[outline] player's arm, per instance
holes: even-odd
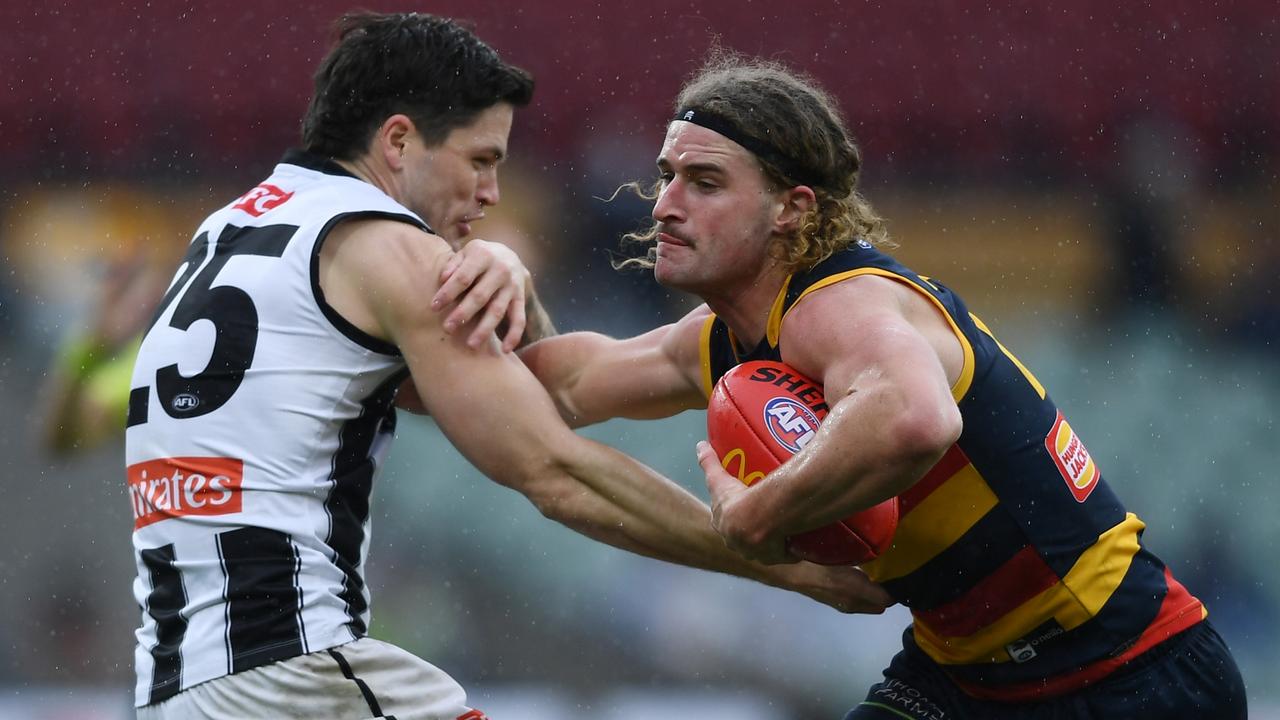
[[[520,351],[519,355],[550,394],[562,416],[571,426],[578,427],[617,417],[644,419],[668,417],[688,409],[705,407],[707,400],[702,387],[699,337],[709,311],[702,305],[678,321],[632,338],[622,340],[591,332],[569,333],[538,342]]]
[[[474,239],[464,245],[450,257],[441,273],[439,286],[431,300],[431,307],[446,314],[445,327],[450,332],[470,323],[467,343],[475,348],[497,331],[506,352],[556,334],[556,330],[533,285],[532,275],[512,249],[500,243]],[[427,412],[410,378],[403,383],[396,397],[397,408],[422,415]]]
[[[729,550],[711,528],[709,509],[691,494],[628,456],[575,434],[559,418],[551,400],[516,356],[500,351],[495,338],[475,350],[465,344],[466,332],[446,333],[442,317],[421,300],[422,278],[435,278],[449,257],[444,242],[409,228],[384,227],[336,231],[325,246],[331,261],[321,275],[331,280],[334,289],[325,288],[328,299],[353,322],[395,343],[405,356],[420,395],[441,429],[466,458],[489,477],[526,495],[543,514],[590,537],[636,553],[694,567],[724,572],[794,589],[846,611],[878,612],[889,602],[883,591],[855,572],[843,573],[805,564],[784,568],[770,568],[750,562]]]
[[[959,345],[936,310],[916,304],[926,302],[893,280],[862,276],[815,292],[791,309],[783,325],[784,360],[822,383],[830,411],[812,441],[789,461],[748,489],[721,469],[710,448],[699,447],[699,458],[711,489],[716,526],[729,544],[750,557],[772,562],[786,558],[783,539],[795,533],[819,527],[898,495],[919,480],[960,436],[962,419],[951,393],[945,363],[953,365]]]

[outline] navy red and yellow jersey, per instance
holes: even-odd
[[[913,632],[907,637],[972,695],[1002,700],[1021,700],[1064,693],[1095,681],[1131,658],[1206,617],[1205,609],[1140,542],[1144,523],[1121,505],[1074,429],[1033,374],[997,340],[956,294],[939,282],[917,274],[868,244],[859,243],[810,269],[789,276],[772,307],[765,337],[754,349],[741,348],[723,321],[711,315],[702,328],[703,379],[707,393],[732,366],[751,360],[785,360],[779,339],[788,312],[808,294],[853,277],[875,275],[901,282],[932,302],[947,320],[964,351],[963,369],[952,390],[964,422],[961,437],[923,478],[900,496],[901,518],[891,549],[861,567],[913,613]]]

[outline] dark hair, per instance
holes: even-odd
[[[302,123],[302,141],[306,150],[347,161],[364,152],[377,128],[390,116],[401,112],[409,117],[429,144],[441,143],[453,129],[466,125],[485,110],[501,102],[523,107],[531,101],[534,83],[530,73],[502,61],[498,54],[467,28],[450,19],[419,13],[361,13],[347,13],[336,22],[337,44],[322,61],[314,77],[315,91]]]
[[[683,87],[673,109],[683,112],[693,108],[720,116],[755,145],[767,147],[771,152],[753,153],[768,180],[780,189],[806,184],[814,191],[817,202],[802,218],[797,231],[784,245],[775,249],[780,260],[791,268],[809,268],[857,240],[890,245],[885,222],[857,191],[862,157],[832,97],[810,78],[773,61],[744,56],[716,47],[706,62]],[[624,241],[648,244],[656,240],[656,226],[625,236]],[[656,255],[650,246],[647,258],[632,258],[619,265],[650,267]],[[635,182],[625,186],[654,199],[660,186],[646,189]]]

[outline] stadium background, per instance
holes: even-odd
[[[904,261],[958,289],[1063,405],[1118,493],[1149,523],[1145,539],[1206,604],[1243,665],[1256,717],[1280,717],[1280,496],[1275,408],[1280,398],[1280,301],[1274,288],[1280,271],[1280,13],[1270,1],[1125,3],[787,2],[510,3],[444,0],[378,5],[470,18],[481,36],[539,79],[535,103],[517,115],[500,207],[477,233],[521,248],[560,327],[627,334],[680,316],[690,301],[608,268],[609,252],[647,209],[633,200],[601,201],[626,179],[649,178],[675,90],[713,42],[809,70],[838,97],[865,152],[865,192],[889,218]],[[0,8],[6,38],[0,49],[0,400],[0,718],[127,718],[134,606],[121,447],[112,445],[65,461],[51,458],[36,443],[43,383],[59,343],[88,320],[104,263],[137,252],[169,264],[201,217],[256,183],[295,139],[314,66],[327,47],[327,26],[347,2],[157,2],[75,0]],[[402,644],[454,673],[495,719],[588,716],[614,720],[689,716],[768,720],[836,717],[861,697],[895,647],[906,616],[845,617],[796,596],[612,552],[544,520],[523,500],[476,475],[423,419],[407,419],[375,500],[375,539],[370,562],[376,636]],[[705,496],[692,453],[704,416],[689,413],[666,423],[609,423],[585,432],[624,448]]]

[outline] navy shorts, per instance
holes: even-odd
[[[884,672],[885,681],[873,686],[864,701],[845,716],[845,720],[1202,720],[1247,720],[1246,695],[1242,676],[1224,641],[1207,621],[1203,621],[1144,653],[1099,682],[1072,693],[1036,702],[1002,703],[975,699],[963,693],[934,663],[917,650],[900,652]]]

